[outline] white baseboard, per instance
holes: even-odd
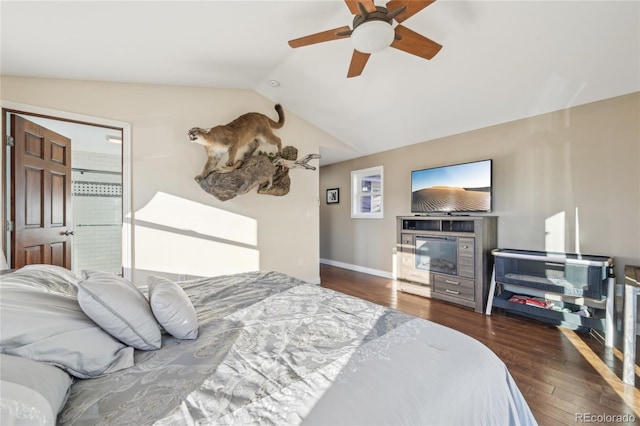
[[[394,279],[393,275],[391,272],[355,265],[346,263],[329,259],[320,258],[320,263],[341,268],[355,271],[390,279]]]

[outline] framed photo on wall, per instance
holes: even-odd
[[[333,188],[331,189],[327,189],[326,192],[326,203],[329,204],[339,203],[339,188]]]

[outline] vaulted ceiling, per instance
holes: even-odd
[[[343,1],[160,1],[117,2],[5,1],[0,2],[1,26],[1,73],[7,75],[248,89],[256,91],[352,147],[351,152],[323,151],[322,165],[347,159],[634,92],[640,91],[640,1],[470,1],[438,0],[403,23],[408,28],[444,45],[431,61],[391,48],[372,54],[361,77],[346,78],[353,48],[348,38],[292,49],[287,40],[346,25],[351,27],[353,16]]]

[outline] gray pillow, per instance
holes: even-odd
[[[154,350],[161,348],[161,331],[154,317],[146,298],[140,290],[127,280],[111,273],[96,271],[83,271],[83,280],[78,283],[78,300],[83,311],[99,326],[114,337],[128,345],[141,350]]]
[[[148,278],[148,287],[149,299],[152,311],[159,324],[164,328],[166,332],[179,339],[196,339],[198,335],[198,322],[196,312],[186,292],[176,283],[166,278],[152,276]]]
[[[30,425],[39,424],[54,425],[58,414],[67,398],[72,379],[66,372],[54,366],[34,361],[26,358],[4,354],[0,354],[0,385],[2,402],[0,424],[7,425]]]
[[[34,360],[53,364],[64,369],[76,377],[87,378],[99,376],[133,366],[133,350],[112,337],[94,323],[82,310],[75,295],[75,284],[70,282],[66,288],[61,281],[61,275],[44,268],[24,268],[0,277],[0,352],[24,357]]]

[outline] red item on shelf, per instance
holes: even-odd
[[[514,303],[525,304],[525,305],[537,307],[545,309],[549,309],[553,307],[553,302],[550,301],[543,298],[519,295],[515,295],[507,300]]]
[[[522,304],[526,304],[526,297],[522,296],[515,295],[508,299],[509,303],[510,302]]]

